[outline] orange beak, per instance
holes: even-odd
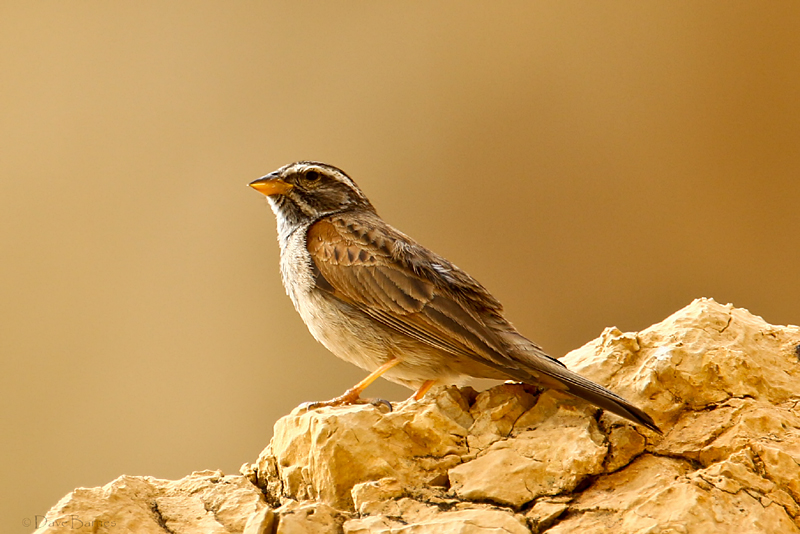
[[[285,194],[294,186],[278,178],[270,175],[267,175],[248,184],[250,186],[266,196]]]

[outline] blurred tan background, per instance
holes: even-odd
[[[800,323],[800,2],[556,2],[482,3],[42,1],[4,1],[0,6],[0,350],[2,361],[2,531],[28,532],[22,521],[44,512],[73,487],[101,485],[124,473],[174,478],[205,468],[234,472],[268,443],[274,421],[302,401],[331,398],[359,380],[364,373],[332,357],[310,337],[280,285],[273,214],[247,182],[295,159],[318,159],[341,167],[361,185],[384,218],[470,272],[500,298],[516,325],[557,357],[597,336],[607,326],[641,330],[703,295],[748,308],[774,324]],[[398,401],[411,393],[380,380],[369,393]]]

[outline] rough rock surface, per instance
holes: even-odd
[[[561,359],[571,368],[617,392],[649,412],[665,432],[663,437],[560,393],[507,383],[478,394],[470,388],[440,387],[419,402],[396,403],[392,412],[368,405],[307,410],[301,407],[276,422],[274,438],[255,463],[243,466],[241,476],[223,476],[217,472],[200,472],[175,482],[143,477],[122,477],[101,488],[75,490],[55,506],[38,532],[189,532],[304,533],[598,533],[603,532],[800,533],[800,328],[772,326],[746,311],[703,298],[638,334],[607,328],[600,337]],[[88,526],[76,530],[69,517],[77,517]]]
[[[44,520],[38,520],[40,528],[37,532],[69,533],[80,532],[134,532],[138,533],[193,532],[218,533],[243,532],[252,516],[263,515],[267,524],[274,514],[266,504],[262,493],[243,476],[226,476],[218,471],[204,471],[195,473],[176,481],[137,476],[122,476],[102,487],[89,489],[79,488],[74,490],[53,507]]]

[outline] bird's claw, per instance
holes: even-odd
[[[342,395],[326,401],[317,401],[305,402],[299,406],[305,412],[318,408],[362,404],[370,404],[380,409],[381,406],[385,406],[390,413],[393,409],[391,403],[387,400],[378,398],[374,399],[363,399],[359,397],[359,392],[349,390]]]
[[[374,406],[379,409],[382,405],[388,408],[388,412],[392,412],[393,410],[392,404],[388,400],[380,398],[376,398],[372,399],[363,399]]]

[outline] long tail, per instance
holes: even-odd
[[[652,418],[646,413],[626,400],[607,389],[563,367],[551,376],[567,386],[566,392],[585,400],[603,409],[616,414],[633,422],[651,429],[659,434],[663,434]]]
[[[515,369],[504,369],[513,379],[539,386],[560,390],[585,400],[599,407],[650,429],[659,434],[663,433],[648,414],[618,395],[570,370],[561,362],[544,353],[539,347],[522,336],[514,340],[513,360],[519,364]]]

